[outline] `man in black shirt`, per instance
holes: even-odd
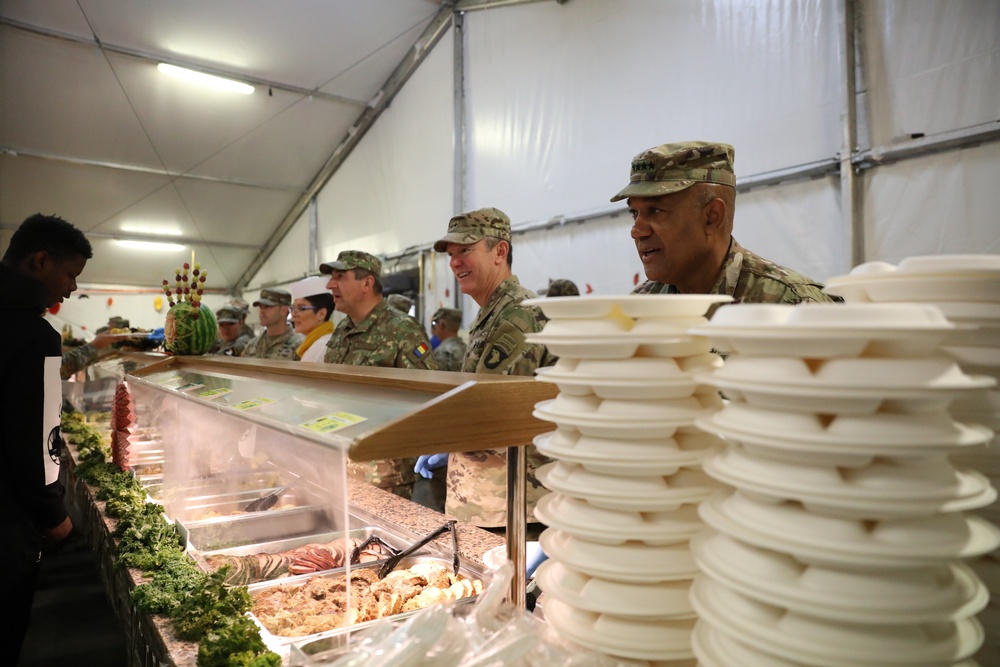
[[[58,217],[37,214],[26,219],[14,234],[0,264],[0,318],[5,323],[0,336],[0,455],[7,473],[0,487],[0,533],[4,541],[0,553],[0,599],[4,600],[5,618],[0,624],[0,664],[16,665],[27,628],[33,600],[43,537],[56,542],[66,538],[73,528],[63,503],[64,489],[58,480],[60,456],[63,446],[59,430],[61,402],[61,337],[43,317],[45,309],[68,298],[77,287],[76,281],[93,252],[83,232]]]

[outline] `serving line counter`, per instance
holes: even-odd
[[[524,378],[207,357],[172,357],[138,369],[126,377],[135,416],[135,432],[129,436],[126,459],[149,493],[193,544],[196,532],[212,542],[205,551],[228,546],[242,547],[299,535],[343,533],[370,522],[408,542],[443,525],[449,517],[368,485],[347,479],[345,461],[411,457],[421,454],[503,447],[510,453],[552,427],[530,416],[535,404],[554,395],[551,385]],[[133,612],[127,595],[142,579],[142,572],[114,567],[113,519],[106,516],[93,488],[71,478],[69,497],[84,517],[82,528],[94,545],[114,608],[127,635],[131,665],[195,665],[197,645],[175,639],[169,621]],[[291,482],[295,488],[270,512],[282,518],[263,525],[257,515],[231,514],[216,500],[235,496],[238,511],[250,499]],[[470,525],[457,525],[459,558],[473,567],[482,567],[483,553],[504,543],[501,538]],[[522,574],[511,586],[523,596],[523,504],[509,549]],[[430,546],[444,554],[451,549],[451,535],[444,535]]]

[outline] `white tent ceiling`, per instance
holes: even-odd
[[[5,247],[12,230],[35,211],[63,216],[89,234],[96,251],[82,279],[89,284],[156,286],[174,267],[139,250],[122,248],[115,239],[153,239],[164,233],[180,239],[188,249],[175,254],[177,265],[194,255],[210,273],[210,286],[233,287],[289,216],[294,216],[330,161],[385,102],[379,92],[449,10],[436,0],[300,0],[290,4],[261,0],[175,1],[141,0],[1,0],[0,5],[0,246]],[[211,90],[162,75],[155,66],[168,62],[253,83],[256,93],[248,96]]]

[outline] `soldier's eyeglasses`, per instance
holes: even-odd
[[[292,307],[292,310],[297,313],[301,313],[307,311],[312,310],[314,311],[320,308],[313,306],[301,306],[297,305]]]

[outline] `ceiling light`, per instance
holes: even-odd
[[[253,94],[255,88],[248,84],[165,63],[159,63],[157,67],[159,72],[178,78],[209,87],[247,95]]]
[[[132,249],[141,250],[170,251],[177,251],[184,250],[185,246],[180,244],[163,242],[146,241],[119,239],[115,241],[121,246]]]
[[[159,236],[172,236],[177,237],[182,236],[182,231],[177,228],[160,226],[153,224],[148,225],[140,223],[124,223],[120,225],[120,230],[131,234]]]

